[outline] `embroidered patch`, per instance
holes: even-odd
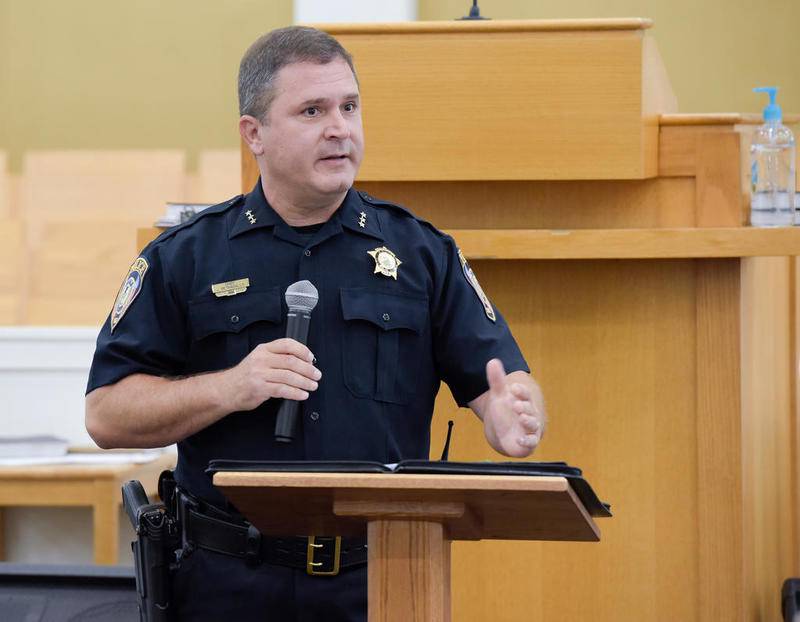
[[[148,262],[142,257],[138,257],[131,267],[117,295],[111,314],[110,324],[112,333],[119,322],[130,307],[132,303],[141,290],[145,273],[149,267]]]
[[[492,322],[496,322],[496,316],[492,306],[488,298],[482,289],[473,271],[469,266],[465,257],[460,249],[458,249],[458,256],[461,263],[463,272],[468,282],[474,290],[484,308],[485,314]]]

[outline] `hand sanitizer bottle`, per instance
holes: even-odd
[[[791,130],[782,124],[782,110],[775,102],[777,87],[761,87],[753,91],[769,93],[770,102],[763,111],[764,124],[760,126],[754,134],[750,150],[751,174],[751,201],[750,224],[755,227],[790,226],[794,224],[795,208],[795,140]]]

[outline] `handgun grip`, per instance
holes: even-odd
[[[124,483],[122,487],[122,495],[124,508],[135,530],[139,528],[139,515],[140,509],[150,503],[142,485],[138,480],[131,480]]]

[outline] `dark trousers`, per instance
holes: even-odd
[[[198,549],[182,560],[174,577],[173,599],[180,622],[367,622],[367,564],[344,570],[336,576],[310,576],[305,571],[263,563],[251,568],[243,559]]]

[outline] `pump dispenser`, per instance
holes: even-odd
[[[769,96],[770,100],[763,112],[764,124],[759,127],[754,134],[750,149],[751,163],[751,201],[750,224],[757,227],[790,226],[795,223],[795,161],[796,157],[795,140],[791,130],[782,124],[782,110],[776,102],[777,87],[760,87],[753,90],[757,92],[766,92]]]

